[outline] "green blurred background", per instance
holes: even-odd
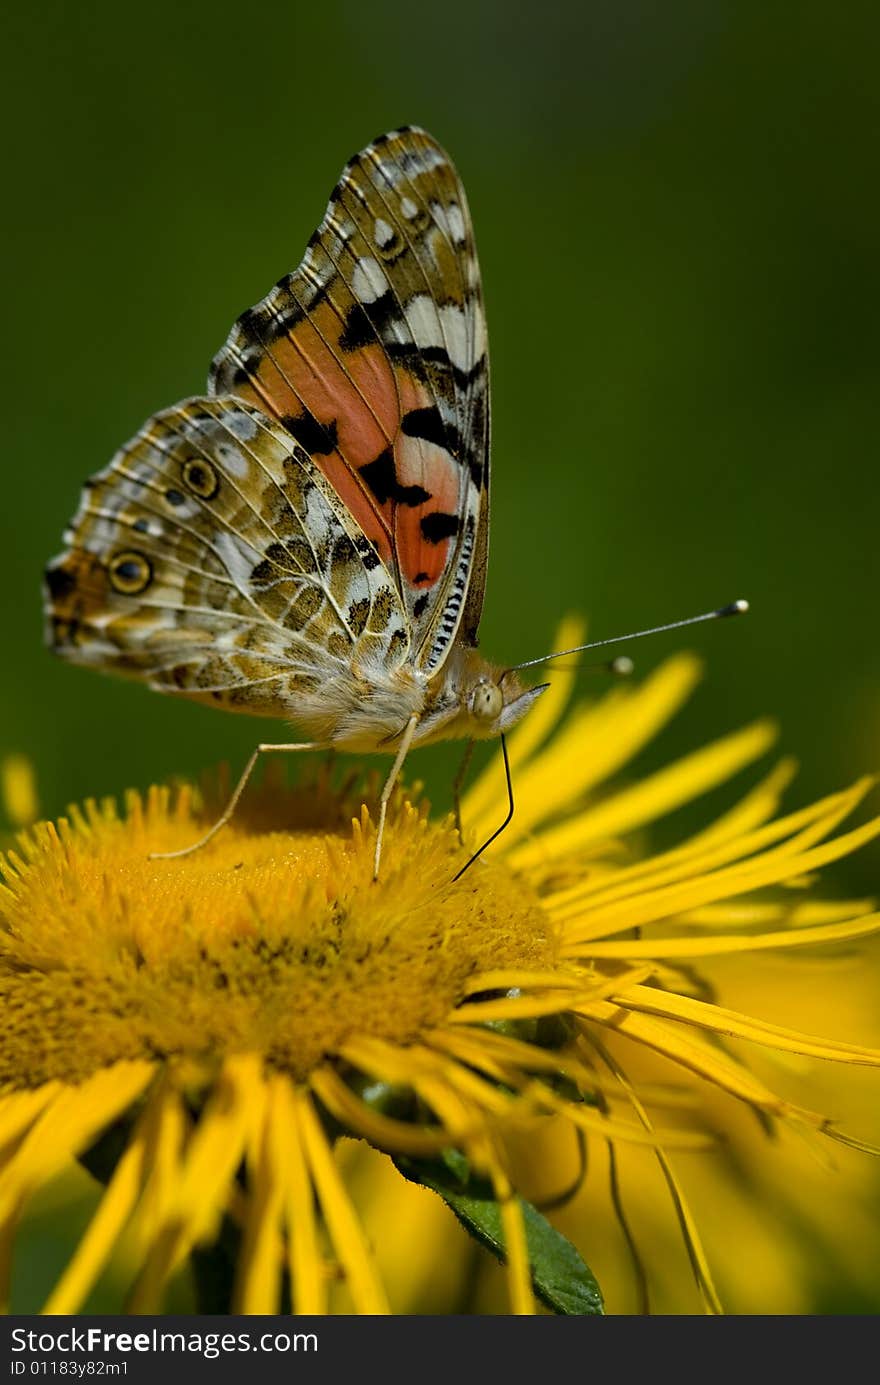
[[[207,366],[235,316],[296,263],[345,159],[377,133],[402,123],[422,123],[448,147],[463,177],[474,216],[487,296],[493,369],[494,511],[483,647],[503,660],[537,655],[548,647],[558,616],[574,607],[588,613],[594,637],[635,629],[747,595],[754,611],[747,620],[691,632],[709,667],[703,689],[641,762],[649,768],[768,711],[782,720],[782,746],[803,760],[792,803],[829,791],[880,763],[880,648],[876,639],[880,340],[880,195],[877,191],[879,7],[869,4],[617,3],[391,2],[299,4],[46,3],[8,15],[4,244],[11,379],[0,546],[4,655],[0,694],[0,751],[25,750],[37,764],[43,811],[57,813],[68,801],[244,758],[267,726],[169,699],[53,661],[41,644],[40,575],[78,501],[80,486],[153,411],[203,387]],[[425,751],[412,763],[441,807],[448,801],[448,751]],[[837,869],[836,886],[870,892],[879,856],[866,852]],[[642,672],[684,642],[667,636],[632,648]],[[687,829],[687,810],[667,830]]]

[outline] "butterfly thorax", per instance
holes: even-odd
[[[520,720],[544,688],[524,688],[516,674],[488,662],[472,647],[456,642],[441,670],[430,679],[408,662],[391,671],[368,659],[338,677],[323,681],[316,695],[293,694],[288,701],[288,716],[318,742],[357,752],[394,753],[399,739],[413,715],[418,718],[412,742],[420,744],[449,739],[494,738]]]

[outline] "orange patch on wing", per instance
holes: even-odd
[[[380,506],[356,473],[390,446],[400,427],[400,409],[394,372],[379,343],[345,354],[339,344],[341,318],[328,304],[321,304],[308,319],[304,319],[288,337],[281,337],[261,359],[253,383],[240,385],[236,392],[281,419],[300,414],[304,408],[324,427],[335,426],[338,446],[333,452],[315,454],[312,459],[325,475],[367,537],[375,544],[384,560],[390,559],[392,540],[392,506]]]
[[[433,588],[445,570],[448,560],[449,538],[444,538],[437,542],[427,540],[422,531],[422,521],[430,515],[442,513],[456,515],[458,511],[458,468],[450,454],[436,444],[401,436],[396,447],[399,474],[406,477],[406,484],[421,483],[430,493],[430,499],[417,507],[398,506],[395,515],[394,539],[401,571],[411,586],[421,588]]]
[[[448,559],[449,541],[429,542],[422,533],[421,522],[428,515],[440,512],[457,514],[459,501],[459,481],[457,464],[446,449],[433,443],[399,434],[394,447],[397,477],[403,486],[419,485],[428,493],[430,498],[417,507],[398,506],[395,514],[394,541],[401,573],[412,588],[427,589],[433,587],[445,571]],[[399,378],[402,414],[428,407],[435,401],[411,376],[401,372]]]
[[[458,513],[458,480],[457,465],[443,447],[401,434],[402,415],[432,405],[432,396],[404,370],[395,370],[379,343],[347,352],[339,345],[343,327],[338,313],[325,301],[288,335],[277,340],[261,359],[252,383],[237,387],[237,393],[280,419],[301,414],[304,408],[324,427],[336,430],[336,449],[312,457],[386,564],[395,557],[402,575],[412,587],[433,587],[440,578],[448,561],[449,539],[431,542],[422,535],[421,520],[432,513]],[[358,472],[374,461],[393,446],[396,479],[402,487],[420,486],[430,497],[417,507],[395,502],[392,496],[380,504]]]

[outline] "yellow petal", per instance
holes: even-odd
[[[702,927],[734,927],[765,926],[771,923],[784,923],[790,927],[797,928],[852,919],[874,911],[877,901],[871,898],[844,900],[817,900],[796,902],[730,901],[721,904],[704,906],[681,915],[680,922]]]
[[[722,1314],[723,1310],[712,1277],[696,1224],[673,1166],[662,1148],[658,1148],[655,1153],[671,1196],[696,1282],[707,1313],[714,1315]],[[599,1041],[592,1039],[592,1043],[621,1086],[640,1122],[648,1132],[653,1132],[653,1125],[645,1108],[629,1081],[616,1061]]]
[[[583,986],[584,980],[583,973],[574,971],[570,973],[551,971],[536,971],[503,969],[479,972],[465,982],[462,988],[463,995],[492,990],[526,989],[536,987],[548,987],[579,989]]]
[[[530,1266],[521,1203],[514,1193],[500,1160],[489,1157],[489,1171],[500,1212],[504,1234],[508,1282],[512,1314],[517,1315],[531,1315],[536,1311],[531,1286]]]
[[[324,1067],[311,1074],[310,1085],[315,1094],[331,1114],[343,1125],[381,1149],[390,1149],[417,1156],[435,1154],[448,1146],[449,1136],[443,1131],[433,1130],[392,1118],[371,1108],[350,1089],[335,1070],[329,1067]]]
[[[141,1128],[136,1132],[116,1165],[109,1183],[94,1214],[71,1259],[41,1311],[48,1315],[76,1313],[80,1310],[118,1239],[135,1206],[141,1188],[144,1168],[145,1136]]]
[[[246,1315],[271,1315],[280,1312],[282,1262],[283,1258],[281,1228],[284,1211],[284,1186],[282,1176],[284,1152],[277,1144],[277,1088],[287,1080],[277,1074],[268,1078],[265,1117],[248,1159],[248,1203],[241,1249],[236,1268],[236,1279],[232,1311]]]
[[[564,807],[571,807],[578,797],[626,763],[674,713],[691,691],[699,676],[700,664],[691,656],[681,655],[668,660],[635,691],[616,690],[595,705],[577,709],[543,753],[515,774],[516,814],[503,839],[506,852],[510,852],[512,843]],[[466,818],[466,826],[476,835],[493,828],[494,816],[484,814],[474,822]],[[498,797],[493,812],[497,815]]]
[[[57,1092],[34,1123],[0,1174],[0,1223],[36,1188],[47,1182],[72,1158],[89,1146],[98,1134],[109,1125],[133,1103],[145,1088],[153,1075],[153,1065],[145,1062],[123,1062],[95,1074],[77,1087],[66,1087]]]
[[[501,998],[497,1000],[460,1005],[447,1016],[446,1023],[452,1025],[482,1023],[494,1021],[564,1014],[566,1010],[592,999],[600,999],[616,993],[626,986],[646,979],[653,971],[651,963],[647,962],[625,973],[610,977],[599,977],[587,984],[585,977],[578,991],[544,992],[540,994]]]
[[[652,959],[718,956],[733,953],[811,946],[849,941],[876,933],[880,927],[880,912],[846,922],[763,934],[715,935],[632,940],[616,942],[592,941],[587,945],[590,956],[620,959],[645,957],[649,953]],[[579,955],[584,949],[579,945],[572,945],[572,952]]]
[[[511,1069],[505,1074],[511,1085],[518,1088],[520,1101],[518,1105],[465,1068],[451,1069],[447,1082],[466,1089],[467,1095],[512,1125],[516,1122],[526,1124],[535,1111],[560,1115],[587,1133],[607,1139],[652,1146],[661,1141],[670,1148],[705,1149],[713,1143],[705,1134],[688,1130],[678,1131],[659,1131],[650,1136],[640,1127],[627,1124],[599,1111],[558,1096],[551,1088]],[[485,1071],[496,1079],[498,1070],[491,1058],[491,1046],[483,1043],[483,1036],[462,1030],[454,1033],[432,1032],[433,1042],[473,1068]],[[476,1123],[472,1120],[470,1130],[476,1129]]]
[[[61,1089],[61,1084],[56,1081],[44,1083],[40,1088],[10,1093],[0,1098],[0,1152],[4,1161],[11,1155],[17,1142],[51,1101],[55,1098]]]
[[[738,1098],[772,1114],[801,1120],[817,1128],[824,1126],[824,1117],[787,1102],[769,1089],[740,1064],[692,1032],[670,1023],[604,1002],[583,1007],[582,1015],[655,1050],[685,1068]]]
[[[729,810],[702,831],[693,835],[688,844],[695,851],[723,840],[741,836],[766,822],[777,812],[783,793],[794,777],[797,769],[797,762],[791,757],[786,757],[775,766],[767,776]]]
[[[851,852],[880,834],[880,817],[862,826],[823,844],[793,855],[778,848],[740,864],[676,885],[646,891],[629,900],[590,910],[581,923],[571,926],[570,937],[578,940],[632,928],[673,916],[702,905],[781,882],[800,870],[814,870]]]
[[[658,1128],[650,1133],[639,1125],[628,1124],[623,1121],[591,1110],[583,1105],[573,1103],[566,1098],[558,1096],[551,1088],[535,1083],[526,1090],[538,1106],[548,1112],[562,1117],[585,1133],[618,1143],[686,1151],[700,1151],[716,1147],[716,1142],[710,1134],[702,1131]]]
[[[260,1060],[255,1055],[238,1055],[228,1058],[187,1145],[179,1159],[178,1173],[161,1224],[157,1227],[153,1244],[126,1309],[133,1313],[156,1312],[165,1283],[175,1268],[183,1262],[198,1241],[212,1238],[229,1199],[236,1170],[243,1157],[254,1124],[260,1120],[266,1098]]]
[[[294,1098],[296,1118],[307,1160],[335,1251],[344,1270],[356,1312],[364,1314],[386,1314],[390,1311],[359,1221],[349,1200],[327,1142],[308,1097],[298,1092]]]
[[[880,1050],[811,1036],[686,996],[636,985],[620,991],[616,1000],[628,1009],[689,1023],[709,1031],[760,1043],[765,1046],[806,1056],[870,1066],[880,1066]]]
[[[285,1200],[288,1237],[288,1260],[294,1313],[324,1315],[327,1310],[328,1277],[319,1246],[314,1193],[309,1177],[295,1109],[294,1092],[288,1079],[275,1084],[273,1094],[275,1103],[274,1122],[278,1153],[285,1182]]]
[[[537,860],[554,858],[581,850],[593,841],[627,832],[656,819],[708,791],[766,752],[778,733],[773,723],[761,721],[725,737],[682,759],[575,816],[567,823],[542,833],[540,840],[514,853],[514,864],[521,869]]]
[[[779,842],[776,854],[766,853],[764,861],[793,857],[826,835],[859,804],[873,785],[872,779],[862,779],[846,790],[831,795],[805,808],[732,839],[714,840],[696,850],[691,843],[619,871],[613,880],[585,878],[581,883],[553,896],[553,911],[564,918],[575,913],[574,905],[582,901],[595,908],[681,880],[693,880],[734,861],[743,861]],[[794,869],[787,860],[786,870]]]
[[[197,1124],[184,1156],[174,1215],[181,1219],[181,1229],[176,1258],[180,1260],[195,1242],[213,1237],[232,1180],[252,1130],[262,1119],[266,1096],[261,1059],[255,1055],[237,1055],[227,1059],[220,1079]]]
[[[144,1161],[146,1184],[137,1207],[133,1228],[136,1243],[143,1256],[153,1246],[170,1216],[178,1190],[183,1146],[190,1123],[180,1095],[171,1081],[166,1079],[158,1084],[145,1114],[144,1128],[146,1144]]]
[[[508,749],[512,765],[523,766],[561,721],[574,688],[574,680],[566,676],[550,677],[550,685],[526,717],[508,736]],[[504,783],[503,767],[500,755],[495,755],[489,765],[462,798],[462,819],[468,823],[473,823],[503,806],[502,787]],[[570,615],[562,621],[554,641],[555,651],[570,648],[584,642],[586,623],[578,616]]]

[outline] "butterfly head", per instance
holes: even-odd
[[[468,708],[470,715],[479,722],[493,722],[497,720],[504,708],[504,697],[501,687],[487,677],[480,677],[471,690]]]
[[[473,738],[490,738],[508,730],[522,718],[548,685],[544,684],[537,687],[525,687],[514,671],[497,669],[480,660],[476,667],[466,669],[460,696],[468,724],[465,734]]]
[[[461,643],[454,648],[442,672],[434,682],[420,716],[420,728],[415,739],[420,743],[443,739],[491,739],[510,729],[523,717],[547,686],[526,687],[515,671],[490,664],[472,647]]]

